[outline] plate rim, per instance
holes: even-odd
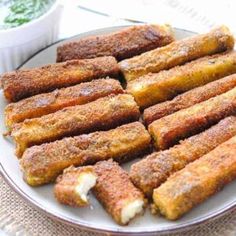
[[[6,182],[17,195],[21,197],[27,204],[31,206],[35,209],[44,214],[52,219],[71,226],[93,232],[102,233],[107,233],[119,235],[157,235],[157,234],[161,235],[170,233],[174,233],[186,231],[195,228],[201,224],[205,224],[210,222],[230,212],[236,211],[236,200],[230,203],[221,209],[215,211],[203,217],[199,217],[199,219],[193,220],[191,222],[181,223],[177,225],[173,226],[169,226],[163,227],[159,230],[150,228],[150,230],[141,231],[137,231],[128,229],[127,228],[117,229],[105,227],[101,227],[99,228],[89,223],[75,221],[75,220],[69,217],[62,215],[58,215],[58,213],[51,209],[49,210],[44,206],[29,196],[24,190],[20,188],[8,174],[5,170],[1,162],[0,163],[0,174]],[[41,49],[35,53],[29,58],[16,68],[17,70],[21,68],[25,64],[38,54],[43,51],[52,46],[66,40],[71,40],[79,36],[85,36],[88,34],[96,34],[104,31],[105,30],[110,30],[110,31],[127,27],[134,25],[140,25],[138,24],[133,24],[131,25],[125,25],[108,27],[92,30],[78,34],[77,35],[59,40]],[[195,32],[179,28],[173,28],[175,29],[191,33],[197,33]]]
[[[75,221],[69,217],[64,216],[57,213],[52,210],[48,210],[46,207],[39,203],[29,196],[26,192],[19,188],[12,178],[7,174],[1,163],[0,164],[0,174],[7,183],[15,193],[23,199],[26,203],[26,204],[31,206],[35,209],[44,214],[52,219],[65,224],[72,226],[76,228],[83,229],[91,232],[102,233],[107,233],[119,235],[162,235],[172,233],[177,233],[189,230],[195,228],[199,225],[209,223],[219,218],[227,213],[233,212],[236,208],[236,200],[232,202],[223,208],[215,211],[210,214],[189,223],[182,223],[176,226],[170,226],[164,227],[160,230],[156,230],[135,231],[131,231],[124,228],[123,230],[117,229],[117,230],[105,227],[99,228],[96,227],[91,224],[87,223]]]

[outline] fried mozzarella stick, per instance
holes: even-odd
[[[141,25],[137,26],[132,26],[107,35],[100,35],[92,36],[75,41],[63,44],[57,48],[57,61],[59,62],[74,59],[79,59],[92,58],[104,56],[114,56],[118,60],[132,57],[139,54],[171,43],[174,39],[171,27],[168,25]]]
[[[139,121],[121,126],[115,129],[107,131],[102,131],[73,137],[65,138],[61,140],[32,147],[27,149],[24,153],[21,160],[21,165],[25,181],[29,184],[33,186],[39,185],[54,181],[57,176],[62,173],[63,170],[71,165],[78,166],[92,164],[98,161],[105,160],[111,158],[116,161],[123,162],[130,159],[144,154],[149,151],[151,139],[149,134],[143,125]]]
[[[153,138],[157,149],[165,149],[171,146],[180,140],[184,138],[188,137],[201,131],[209,127],[225,117],[236,113],[236,87],[234,89],[205,101],[185,109],[179,111],[155,121],[150,124],[148,128],[150,133]]]
[[[178,111],[189,107],[193,105],[209,99],[212,97],[219,95],[226,92],[235,87],[236,87],[236,74],[229,76],[223,78],[209,83],[203,86],[195,88],[180,95],[179,95],[172,100],[157,104],[148,108],[144,110],[143,117],[144,120],[146,125],[148,125],[154,121],[168,115]]]
[[[69,106],[86,104],[99,98],[104,97],[111,94],[115,94],[124,93],[119,81],[112,79],[98,79],[90,82],[83,83],[70,87],[54,90],[53,92],[36,95],[29,98],[24,99],[18,102],[7,105],[5,109],[5,122],[8,128],[11,129],[12,125],[23,121],[27,119],[38,117],[57,111]]]
[[[95,186],[97,177],[95,172],[92,166],[88,166],[76,168],[72,166],[63,171],[63,174],[58,177],[56,181],[56,184],[54,188],[54,194],[57,200],[61,203],[67,205],[78,207],[86,206],[89,204],[88,199],[88,194],[89,190]]]
[[[87,133],[99,130],[105,130],[133,121],[138,120],[140,115],[139,109],[131,95],[125,94],[121,94],[115,96],[111,95],[107,97],[101,98],[89,103],[65,108],[54,113],[43,116],[38,118],[28,119],[20,123],[15,124],[12,129],[11,134],[16,144],[16,155],[20,158],[26,148],[35,145],[40,144],[62,138],[68,136],[79,135],[77,134]]]
[[[171,99],[177,95],[184,92],[203,85],[231,74],[236,73],[236,52],[231,52],[224,54],[219,54],[198,59],[187,64],[154,74],[150,74],[146,75],[128,83],[127,88],[127,92],[133,95],[138,105],[144,108],[148,107],[157,103],[166,101]]]
[[[97,198],[102,204],[106,210],[113,218],[118,224],[123,225],[127,225],[136,215],[141,214],[144,210],[145,204],[145,200],[143,195],[140,190],[135,187],[130,180],[127,172],[120,167],[116,162],[110,160],[106,161],[99,162],[94,166],[95,172],[97,175],[97,182],[93,190]]]
[[[3,89],[6,99],[11,102],[15,102],[23,98],[42,93],[51,91],[55,89],[69,86],[77,84],[83,82],[91,81],[91,80],[108,76],[113,77],[117,77],[119,70],[118,65],[114,57],[99,57],[101,58],[68,61],[63,63],[52,64],[38,68],[31,69],[27,69],[19,70],[3,74],[0,79],[1,79],[1,85]]]
[[[141,160],[137,162],[131,166],[130,175],[132,182],[140,189],[141,189],[146,196],[151,197],[154,189],[160,186],[164,182],[165,182],[170,175],[185,167],[188,163],[192,162],[197,159],[206,154],[215,148],[222,143],[226,141],[232,137],[236,135],[236,117],[232,116],[226,118],[222,120],[217,124],[206,130],[201,133],[184,140],[179,144],[167,150],[154,153]]]
[[[184,214],[191,210],[192,208],[206,200],[220,190],[227,184],[236,178],[236,135],[229,140],[219,146],[201,158],[186,166],[185,168],[171,176],[167,181],[158,188],[154,190],[153,197],[154,202],[160,213],[170,220],[175,220],[179,218]]]
[[[232,34],[226,26],[222,26],[212,30],[208,33],[200,35],[195,36],[181,40],[173,42],[167,46],[155,49],[149,52],[147,52],[133,58],[124,60],[119,63],[120,68],[127,82],[128,82],[151,72],[154,73],[171,68],[178,65],[181,65],[187,62],[204,56],[222,52],[224,51],[233,49],[234,45],[234,38]]]

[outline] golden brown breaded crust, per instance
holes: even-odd
[[[56,183],[54,187],[54,195],[58,202],[62,203],[63,204],[72,206],[76,207],[80,207],[88,205],[88,201],[84,201],[79,195],[76,191],[76,188],[79,183],[79,177],[83,174],[89,173],[90,174],[96,176],[96,175],[92,166],[88,166],[76,168],[72,166],[63,171],[63,175],[58,176]]]
[[[92,58],[104,56],[114,56],[118,60],[132,57],[139,54],[167,44],[171,43],[174,39],[171,27],[168,25],[159,26],[161,25],[141,25],[137,26],[134,26],[123,29],[111,34],[103,35],[92,36],[75,41],[63,44],[57,48],[57,61],[59,62],[73,59],[77,59]]]
[[[236,117],[232,116],[224,119],[217,124],[208,129],[201,133],[184,140],[180,144],[173,147],[167,150],[159,152],[154,153],[150,155],[138,162],[132,165],[130,172],[130,177],[133,183],[145,193],[149,197],[151,197],[154,189],[158,187],[172,174],[185,167],[189,163],[199,158],[212,150],[222,143],[226,141],[232,137],[236,135]]]
[[[12,125],[23,121],[27,119],[38,117],[49,114],[62,109],[69,106],[86,104],[99,98],[104,97],[111,94],[116,94],[123,93],[123,90],[120,84],[117,80],[106,78],[108,79],[100,79],[94,80],[90,82],[83,83],[70,87],[54,90],[53,92],[36,95],[29,98],[24,99],[18,102],[7,105],[5,109],[5,122],[8,128],[11,129]]]
[[[126,81],[130,81],[151,72],[156,73],[162,70],[170,68],[204,56],[213,54],[233,49],[234,45],[234,38],[232,34],[226,26],[222,26],[212,30],[208,33],[200,35],[195,36],[174,42],[164,47],[158,48],[151,51],[142,54],[133,58],[124,60],[119,63],[120,68],[125,77]]]
[[[117,77],[119,70],[118,65],[114,57],[99,57],[101,58],[68,61],[63,63],[52,64],[38,68],[30,69],[19,70],[3,74],[0,78],[5,97],[8,101],[15,102],[27,97],[45,92],[49,92],[55,89],[69,86],[99,78],[106,77],[106,76]]]
[[[78,166],[92,164],[98,161],[105,160],[112,158],[117,161],[122,162],[146,153],[149,149],[151,140],[150,136],[144,126],[139,121],[121,126],[115,129],[107,131],[102,131],[74,137],[72,138],[65,138],[59,141],[48,143],[38,146],[34,146],[26,150],[23,155],[21,161],[21,165],[25,180],[29,184],[34,186],[47,183],[52,181],[61,173],[63,169],[71,165]]]
[[[113,218],[118,224],[123,225],[121,218],[121,212],[123,207],[128,203],[135,200],[140,199],[144,201],[144,197],[140,190],[135,187],[130,180],[127,172],[120,167],[116,162],[110,160],[106,161],[99,162],[94,166],[94,170],[98,177],[97,182],[93,190],[94,193],[97,198],[102,204],[106,210]]]
[[[175,220],[179,218],[184,214],[191,210],[195,206],[204,201],[222,189],[227,184],[236,178],[236,136],[219,146],[212,151],[201,158],[186,166],[185,168],[171,176],[167,181],[158,188],[154,190],[153,199],[155,204],[163,215],[165,215],[168,219]]]
[[[235,87],[236,87],[236,74],[233,75],[211,82],[205,85],[191,90],[180,95],[169,101],[164,102],[150,107],[144,110],[143,117],[144,120],[146,125],[148,125],[154,121],[168,115],[180,110],[183,109],[187,108],[193,105],[209,99],[212,97],[219,95]]]
[[[177,95],[192,89],[206,84],[213,81],[231,74],[236,73],[236,52],[228,52],[230,53],[219,54],[198,59],[187,64],[154,74],[149,74],[145,76],[141,77],[136,80],[129,82],[127,86],[127,92],[133,95],[138,105],[144,108],[171,99]]]
[[[155,143],[156,148],[161,149],[166,149],[180,140],[186,137],[188,137],[201,131],[209,127],[225,117],[236,113],[236,87],[234,89],[205,101],[185,109],[179,111],[155,121],[149,125],[149,131],[153,138]]]
[[[27,147],[59,139],[67,136],[71,136],[101,130],[105,130],[133,121],[138,120],[140,115],[139,109],[131,95],[125,94],[115,95],[108,96],[83,105],[79,105],[65,108],[56,112],[38,118],[28,119],[20,123],[13,125],[11,134],[17,146],[16,154],[19,158]]]

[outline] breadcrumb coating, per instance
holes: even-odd
[[[162,70],[169,69],[178,65],[181,65],[192,60],[205,56],[226,51],[227,50],[232,50],[234,46],[234,36],[225,25],[220,27],[216,28],[205,34],[198,35],[180,40],[179,41],[175,41],[168,45],[160,48],[158,48],[135,57],[121,61],[119,65],[124,76],[127,82],[128,82],[151,72],[156,73]]]

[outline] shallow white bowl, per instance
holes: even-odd
[[[167,234],[173,232],[177,232],[184,231],[210,221],[232,210],[236,209],[236,181],[228,185],[220,192],[195,208],[179,220],[175,221],[169,221],[160,216],[153,216],[147,208],[143,217],[137,217],[127,226],[120,226],[115,223],[92,194],[90,195],[91,207],[78,208],[74,208],[57,203],[53,195],[53,184],[49,184],[44,186],[34,188],[27,185],[23,180],[18,161],[14,154],[14,145],[10,139],[6,139],[0,134],[0,173],[12,188],[28,203],[45,214],[61,222],[69,224],[75,227],[82,228],[96,232],[119,235],[125,235],[141,236]],[[80,39],[88,36],[114,32],[124,27],[112,27],[84,33],[70,39],[65,40],[52,45],[38,53],[28,60],[21,68],[32,68],[55,62],[56,58],[56,49],[59,45],[71,40]],[[1,90],[0,93],[0,132],[3,133],[6,129],[4,123],[4,108],[7,103],[4,98]],[[175,29],[176,38],[180,39],[194,35],[195,33],[179,29]],[[137,161],[138,159],[131,161],[122,166],[128,170],[131,164]]]
[[[32,55],[37,51],[56,41],[58,37],[58,33],[60,18],[62,10],[62,6],[59,2],[59,0],[56,0],[55,2],[47,12],[38,18],[30,22],[17,27],[4,30],[0,30],[0,73],[1,73],[15,69],[20,65],[28,58]]]

